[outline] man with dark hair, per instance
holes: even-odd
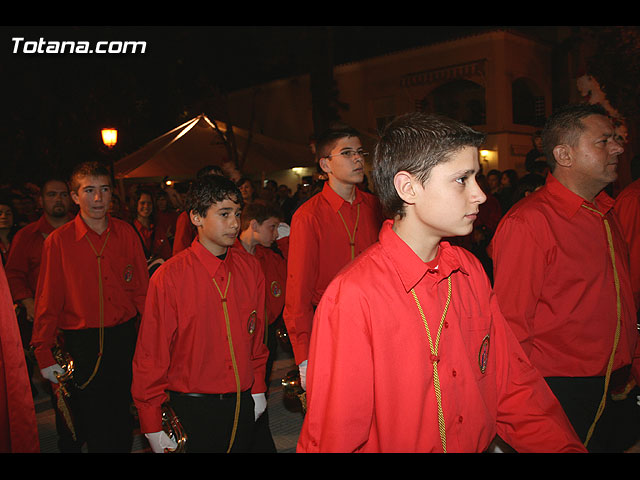
[[[601,107],[585,104],[567,106],[555,112],[548,120],[543,131],[543,146],[550,169],[545,185],[522,200],[503,218],[493,239],[492,249],[494,262],[495,289],[502,311],[530,360],[542,374],[563,406],[581,440],[594,452],[621,452],[640,438],[640,410],[632,397],[617,401],[615,394],[625,390],[630,381],[640,379],[640,346],[636,324],[636,315],[629,271],[628,248],[613,209],[614,201],[602,190],[617,178],[618,157],[624,150],[616,140],[612,122]]]
[[[40,203],[43,213],[40,219],[24,227],[17,232],[13,240],[6,267],[6,275],[14,302],[20,305],[17,316],[24,348],[29,349],[32,334],[34,315],[34,303],[44,241],[55,229],[65,224],[71,219],[70,212],[71,201],[67,182],[58,178],[51,178],[44,182],[40,191]],[[58,447],[61,452],[70,452],[79,451],[78,443],[74,442],[59,413],[56,408],[56,426],[58,434]],[[26,357],[30,375],[35,364],[29,353]]]
[[[134,358],[132,394],[139,414],[140,426],[154,452],[160,453],[177,448],[177,442],[162,429],[162,406],[168,400],[186,433],[186,452],[247,452],[251,446],[255,423],[266,408],[265,366],[269,352],[263,342],[265,293],[264,278],[259,262],[251,254],[233,247],[239,231],[243,197],[234,183],[225,177],[209,175],[196,180],[187,193],[187,211],[199,234],[190,247],[165,262],[151,278]]]
[[[75,219],[54,230],[44,242],[35,302],[35,317],[32,342],[43,377],[57,386],[58,376],[64,372],[51,350],[58,344],[73,358],[73,385],[69,385],[71,392],[71,408],[77,438],[87,443],[88,452],[131,452],[133,421],[130,410],[131,363],[135,344],[137,315],[143,311],[148,279],[146,263],[139,239],[128,223],[107,214],[112,191],[109,171],[96,162],[87,162],[78,166],[71,175],[71,198],[81,209]]]
[[[417,113],[399,117],[388,125],[376,147],[373,172],[374,183],[386,212],[393,218],[384,222],[377,242],[342,270],[328,286],[317,308],[309,353],[307,411],[298,443],[298,452],[484,452],[497,434],[520,452],[584,451],[555,397],[527,359],[501,314],[483,267],[471,253],[441,240],[445,237],[469,235],[485,195],[475,179],[479,171],[478,148],[485,135],[450,119]]]
[[[373,243],[376,239],[382,220],[379,203],[376,197],[357,188],[364,178],[364,161],[367,154],[363,149],[358,132],[349,128],[331,130],[318,139],[316,145],[316,157],[321,168],[328,175],[328,180],[319,194],[313,196],[298,208],[292,217],[288,254],[288,280],[285,303],[284,318],[293,348],[296,363],[300,370],[301,385],[304,389],[309,341],[312,329],[314,310],[328,284],[338,271]]]
[[[65,181],[57,179],[50,179],[43,184],[40,194],[40,202],[43,213],[39,220],[28,225],[17,232],[13,240],[6,267],[7,279],[9,283],[14,301],[21,302],[25,310],[26,319],[33,323],[34,309],[34,299],[41,258],[42,246],[46,237],[57,228],[70,221],[70,212],[71,200],[69,194],[69,189]]]

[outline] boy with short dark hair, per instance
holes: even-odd
[[[286,261],[282,254],[272,248],[278,235],[278,229],[282,216],[281,210],[275,205],[262,199],[258,199],[243,208],[241,219],[241,231],[234,247],[250,253],[259,261],[265,277],[265,330],[264,341],[269,351],[269,356],[266,367],[265,380],[268,386],[277,349],[276,331],[283,310],[287,276]],[[275,453],[276,449],[269,427],[268,410],[256,421],[256,432],[253,452]]]
[[[275,352],[276,342],[274,325],[277,319],[281,317],[284,305],[287,275],[286,261],[283,256],[271,248],[278,237],[278,226],[281,220],[282,214],[279,208],[272,204],[257,200],[243,208],[241,219],[241,231],[237,240],[235,246],[242,248],[259,260],[265,277],[266,296],[265,315],[265,322],[267,329],[265,336],[271,355],[267,370],[267,381],[269,376],[272,357]]]
[[[470,234],[480,204],[487,198],[474,179],[479,170],[477,149],[485,136],[453,120],[424,114],[408,114],[397,119],[386,128],[375,150],[373,177],[381,203],[392,218],[384,223],[377,242],[338,274],[326,290],[315,315],[308,366],[307,411],[298,444],[299,452],[484,452],[497,435],[521,452],[585,451],[554,396],[529,362],[501,315],[482,265],[468,252],[440,240],[444,237]]]
[[[141,431],[146,435],[154,452],[162,452],[176,446],[162,429],[161,412],[163,403],[168,400],[187,433],[186,448],[188,452],[247,452],[252,442],[254,423],[266,408],[265,366],[268,352],[264,342],[264,277],[259,262],[246,252],[232,247],[238,234],[243,203],[240,192],[233,182],[221,176],[206,176],[193,183],[187,196],[187,208],[192,222],[198,230],[198,235],[189,248],[168,260],[156,272],[151,279],[133,364],[134,378],[132,392],[139,416]]]
[[[302,204],[292,216],[288,252],[288,281],[283,315],[292,345],[296,363],[299,367],[301,386],[305,388],[305,381],[309,342],[313,326],[314,311],[326,287],[340,269],[350,262],[375,241],[383,219],[378,200],[375,196],[356,188],[364,179],[364,164],[367,153],[363,148],[358,132],[351,128],[336,128],[330,130],[318,138],[316,145],[316,157],[319,166],[328,178],[321,191]]]

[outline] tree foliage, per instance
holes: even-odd
[[[585,27],[585,37],[589,43],[592,52],[587,59],[587,72],[597,80],[612,106],[621,113],[623,117],[631,121],[637,121],[640,110],[640,26],[610,26],[608,27]]]

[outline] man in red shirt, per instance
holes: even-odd
[[[357,185],[363,181],[365,156],[358,132],[352,129],[330,130],[316,142],[316,157],[322,170],[327,174],[328,180],[321,191],[302,204],[294,214],[291,223],[288,252],[288,277],[284,311],[284,319],[291,341],[296,363],[300,369],[301,384],[304,389],[309,343],[312,330],[314,310],[328,284],[340,269],[376,241],[382,220],[379,202],[376,197],[359,189]]]
[[[614,210],[617,214],[620,222],[621,229],[629,247],[631,280],[634,294],[636,309],[640,309],[640,177],[623,189],[616,198],[614,206]],[[635,161],[639,162],[640,160],[636,158]]]
[[[531,361],[542,374],[561,403],[580,438],[593,452],[620,452],[640,438],[640,410],[635,404],[635,396],[617,401],[609,395],[624,389],[632,378],[639,379],[640,355],[635,307],[629,273],[628,248],[613,209],[614,201],[602,190],[617,177],[618,155],[624,150],[615,140],[612,123],[603,109],[590,105],[575,105],[563,108],[550,117],[543,132],[544,147],[551,169],[544,186],[521,201],[507,213],[498,227],[492,246],[496,293],[503,313]]]
[[[73,359],[73,385],[69,385],[71,392],[71,407],[77,439],[86,442],[89,452],[131,452],[133,421],[130,411],[131,362],[135,345],[137,313],[142,313],[148,282],[146,263],[140,242],[130,224],[107,215],[112,189],[109,172],[95,161],[80,164],[72,173],[70,185],[72,200],[79,206],[80,212],[73,220],[53,231],[44,242],[35,302],[35,316],[32,343],[43,377],[57,385],[57,375],[63,372],[51,350],[60,340],[63,348]]]
[[[60,179],[53,178],[45,181],[41,189],[40,203],[43,213],[40,219],[26,226],[17,232],[13,240],[6,267],[6,275],[14,302],[20,305],[18,312],[18,323],[24,347],[28,350],[31,340],[34,315],[34,302],[44,240],[50,233],[70,220],[70,211],[71,201],[67,183]],[[58,434],[58,447],[61,452],[74,452],[79,451],[80,445],[73,440],[57,408],[54,395],[53,402],[56,413],[56,426]],[[35,363],[28,354],[27,365],[31,376]]]
[[[445,236],[469,235],[485,195],[475,180],[479,167],[477,147],[484,141],[484,135],[449,119],[421,114],[410,114],[398,118],[387,126],[376,148],[373,175],[375,189],[389,217],[380,231],[379,240],[339,273],[326,290],[316,312],[310,348],[307,387],[307,410],[297,448],[301,452],[484,452],[497,434],[519,452],[585,451],[553,394],[525,355],[501,314],[482,265],[471,253],[441,240]]]
[[[43,213],[40,219],[24,227],[17,232],[12,242],[12,247],[7,261],[6,270],[7,277],[14,302],[20,302],[25,311],[26,320],[33,323],[34,311],[34,300],[44,240],[51,232],[69,221],[71,201],[67,184],[63,180],[52,179],[45,182],[42,187],[40,200]]]
[[[265,367],[269,351],[263,342],[265,293],[264,277],[258,260],[242,249],[233,248],[239,229],[242,197],[234,183],[222,176],[210,175],[195,181],[187,194],[187,207],[191,220],[198,230],[198,236],[189,248],[174,256],[162,265],[151,278],[145,311],[141,324],[133,365],[132,393],[138,412],[141,430],[149,441],[153,451],[159,453],[176,448],[176,443],[162,428],[162,406],[168,399],[187,435],[186,448],[188,452],[247,452],[251,444],[255,422],[266,409]]]

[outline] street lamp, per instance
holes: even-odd
[[[103,128],[101,131],[103,143],[110,149],[116,145],[117,141],[117,137],[118,131],[114,128]]]
[[[109,127],[110,128],[104,128],[101,130],[102,140],[104,144],[108,149],[107,156],[109,164],[109,168],[111,173],[111,179],[113,187],[115,188],[115,171],[113,155],[112,149],[117,143],[117,136],[118,132],[117,129]],[[122,184],[120,184],[121,196],[124,200],[123,192],[124,194],[124,188]]]

